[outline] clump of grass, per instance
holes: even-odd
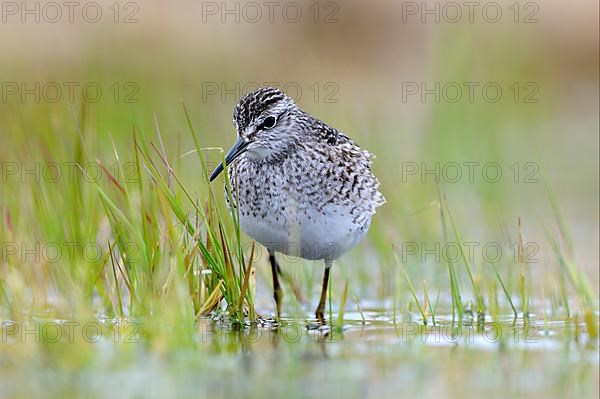
[[[169,290],[177,268],[185,283],[196,318],[216,311],[223,298],[227,304],[226,312],[232,321],[239,323],[256,319],[249,279],[253,266],[253,249],[249,260],[244,259],[239,229],[239,217],[233,206],[230,215],[234,225],[228,229],[228,223],[215,204],[215,199],[211,188],[207,187],[207,199],[203,207],[199,205],[200,201],[193,197],[180,178],[164,150],[152,143],[148,144],[134,132],[133,141],[135,158],[138,169],[138,184],[133,186],[118,185],[118,178],[110,179],[116,189],[112,197],[106,188],[96,186],[113,233],[120,260],[126,272],[124,279],[131,282],[128,286],[133,310],[143,315],[148,313],[147,301],[133,299],[148,296],[162,296]],[[201,146],[184,106],[185,113],[204,177],[208,182],[208,173]],[[141,250],[136,260],[127,256],[127,246],[134,242]],[[115,287],[119,306],[113,309],[115,313],[123,315],[120,287]],[[159,264],[163,256],[167,256],[170,266],[165,270],[160,271]],[[111,256],[114,285],[118,284],[115,258]],[[185,209],[193,209],[194,217],[189,216]],[[157,125],[158,140],[162,143],[159,130]]]
[[[484,316],[486,309],[485,304],[479,285],[474,276],[469,262],[466,256],[462,240],[444,194],[442,196],[441,208],[445,206],[452,230],[459,249],[460,257],[463,262],[477,302],[477,311],[480,316]]]
[[[455,321],[455,316],[458,315],[458,320],[462,321],[464,309],[462,301],[460,288],[453,265],[448,259],[445,259],[449,275],[452,303],[452,312],[453,324]],[[448,243],[447,227],[442,196],[440,189],[439,184],[436,184],[441,223],[442,223],[442,231],[444,239],[444,242]]]
[[[495,264],[491,264],[491,266],[494,272],[496,278],[500,284],[507,300],[508,301],[513,312],[514,317],[513,321],[513,325],[515,325],[518,317],[518,313],[516,308],[512,301],[511,296],[499,273]]]
[[[418,299],[416,292],[408,275],[405,269],[401,263],[396,253],[394,251],[394,256],[396,263],[400,269],[406,282],[408,286],[409,290],[422,318],[424,325],[427,325],[427,317],[425,312]]]
[[[589,335],[593,338],[597,338],[599,333],[597,319],[594,314],[598,306],[597,296],[594,291],[587,275],[581,270],[573,259],[573,242],[567,228],[554,193],[547,181],[544,174],[542,174],[547,196],[550,202],[558,228],[560,237],[563,245],[545,228],[546,236],[558,260],[559,267],[562,275],[567,278],[559,278],[562,295],[568,318],[570,313],[567,291],[563,279],[569,281],[575,291],[583,311],[583,319],[586,324]]]

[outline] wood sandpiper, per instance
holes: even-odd
[[[233,120],[239,138],[210,176],[211,183],[230,164],[229,176],[233,206],[239,206],[240,227],[251,237],[267,248],[271,267],[277,318],[280,316],[282,293],[278,277],[281,272],[274,253],[281,253],[311,260],[324,260],[325,267],[320,298],[315,317],[322,323],[331,266],[341,255],[362,240],[366,233],[376,209],[386,201],[378,189],[379,182],[370,169],[372,154],[356,145],[350,138],[299,108],[290,97],[277,88],[265,87],[244,95],[234,109]],[[225,195],[229,207],[229,194]]]

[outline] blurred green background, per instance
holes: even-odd
[[[4,56],[0,68],[3,84],[0,124],[3,140],[0,157],[5,162],[52,161],[44,147],[59,142],[64,162],[71,161],[82,119],[92,161],[97,158],[110,165],[114,158],[111,139],[121,150],[121,157],[131,153],[131,132],[135,125],[149,141],[156,141],[154,114],[159,122],[168,152],[176,157],[193,149],[180,103],[185,101],[205,147],[228,147],[234,140],[231,112],[242,92],[270,83],[287,90],[303,108],[346,133],[377,156],[373,166],[388,202],[375,219],[372,233],[384,254],[404,242],[422,242],[439,233],[437,214],[429,205],[436,200],[435,175],[421,173],[439,166],[440,185],[456,215],[465,240],[481,242],[515,239],[517,218],[522,217],[527,240],[540,245],[540,269],[549,267],[549,248],[542,229],[557,230],[546,187],[554,193],[575,245],[574,258],[597,281],[598,247],[598,72],[597,23],[591,1],[576,1],[566,5],[560,1],[522,2],[478,3],[471,8],[461,4],[384,1],[373,5],[358,1],[331,2],[245,3],[143,1],[128,3],[101,3],[91,8],[82,3],[69,14],[64,5],[57,23],[55,10],[42,2],[28,15],[24,5],[3,10],[0,43]],[[35,229],[30,209],[31,179],[8,175],[2,185],[2,204],[24,226]],[[204,190],[195,156],[181,160],[183,178],[200,192]],[[485,181],[488,174],[493,178],[498,167],[502,175],[498,182]],[[215,151],[207,153],[209,162],[218,162],[220,155]],[[459,164],[462,176],[454,182],[454,162]],[[476,162],[471,183],[466,162]],[[86,95],[95,101],[97,87],[102,91],[97,102],[83,101]],[[60,87],[61,98],[54,103],[56,88]]]

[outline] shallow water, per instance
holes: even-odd
[[[224,397],[395,397],[405,396],[454,397],[565,397],[598,397],[598,341],[589,338],[583,324],[570,321],[545,321],[532,317],[528,320],[518,319],[513,327],[511,314],[478,324],[452,327],[450,315],[436,316],[436,326],[402,320],[386,311],[345,312],[343,328],[320,327],[297,319],[283,319],[278,326],[265,319],[257,325],[236,327],[219,318],[200,320],[191,341],[174,350],[167,340],[145,339],[143,321],[122,322],[119,334],[114,335],[114,320],[91,321],[71,327],[75,339],[50,342],[51,326],[69,324],[63,320],[37,320],[41,325],[41,342],[35,342],[34,324],[3,322],[0,391],[2,397],[60,396],[121,397],[209,396]],[[93,323],[100,325],[103,330],[94,336]]]

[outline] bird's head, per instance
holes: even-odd
[[[264,87],[244,95],[234,109],[233,122],[236,128],[238,139],[225,156],[225,164],[228,165],[245,152],[252,160],[260,161],[268,157],[280,157],[299,140],[300,132],[296,122],[300,114],[299,109],[291,98],[279,89],[271,87]],[[210,181],[214,180],[223,170],[222,162],[212,173]]]

